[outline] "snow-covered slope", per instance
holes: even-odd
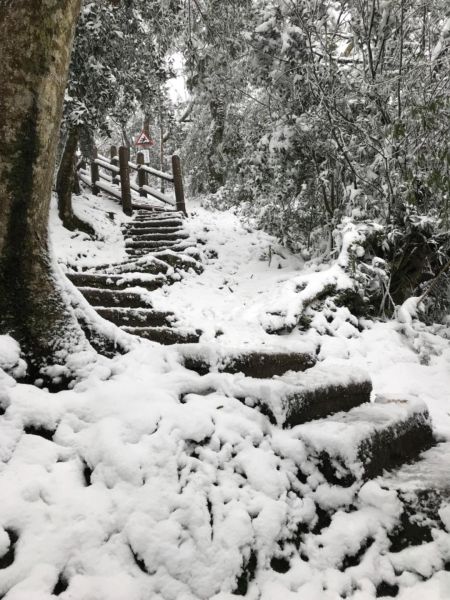
[[[325,332],[313,327],[308,332],[274,336],[266,332],[268,315],[276,311],[286,314],[298,297],[299,282],[314,287],[316,279],[345,279],[339,266],[307,267],[263,232],[249,231],[232,213],[210,213],[198,207],[187,223],[192,239],[203,239],[204,273],[187,272],[179,282],[150,293],[154,308],[173,311],[186,326],[203,329],[201,343],[217,353],[220,349],[265,348],[316,352],[323,373],[369,371],[376,396],[413,401],[391,409],[395,419],[426,401],[442,443],[425,453],[422,461],[366,483],[358,478],[347,486],[329,483],[310,447],[319,448],[327,429],[346,447],[352,468],[356,464],[349,438],[344,437],[339,415],[321,427],[319,421],[284,430],[243,398],[254,394],[276,402],[271,388],[291,385],[298,375],[288,374],[274,382],[215,372],[202,376],[181,366],[178,350],[137,339],[128,354],[109,359],[92,354],[71,357],[80,378],[73,389],[55,394],[16,382],[0,370],[0,530],[0,593],[8,600],[48,600],[58,595],[62,600],[230,600],[239,594],[251,599],[364,600],[393,595],[406,600],[450,598],[450,517],[445,504],[430,522],[432,530],[424,546],[391,545],[402,519],[407,493],[436,485],[450,472],[450,345],[443,329],[396,323],[364,323],[363,329],[343,307]],[[62,264],[89,266],[117,262],[125,258],[120,230],[103,209],[110,200],[86,197],[76,205],[105,238],[94,241],[65,232],[52,215],[53,245]],[[9,337],[0,339],[0,363],[5,370],[23,372],[17,347]],[[106,212],[116,213],[115,223],[124,220],[111,201]],[[351,432],[355,441],[362,431]]]

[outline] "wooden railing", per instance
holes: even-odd
[[[187,215],[184,194],[184,190],[180,158],[176,155],[172,155],[172,174],[165,173],[144,164],[144,153],[138,152],[136,164],[130,161],[129,149],[121,146],[118,151],[116,147],[112,145],[109,158],[99,155],[96,150],[90,164],[90,177],[86,170],[80,168],[79,173],[80,180],[91,188],[93,194],[97,195],[101,190],[121,201],[124,212],[128,215],[132,214],[133,208],[132,193],[137,192],[140,197],[158,200]],[[167,194],[149,185],[149,177],[154,177],[174,185],[175,200]],[[137,174],[136,181],[132,181],[130,175],[133,171]]]

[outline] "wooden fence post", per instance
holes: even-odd
[[[99,179],[99,166],[95,162],[96,158],[97,160],[98,153],[96,148],[93,149],[92,157],[90,165],[91,175],[91,190],[94,195],[98,195],[100,190],[96,185],[96,183]]]
[[[147,183],[146,173],[143,169],[139,168],[137,174],[138,183],[140,196],[147,197],[147,193],[143,190],[143,186]],[[138,152],[137,157],[137,163],[138,167],[139,167],[145,164],[144,154],[142,152]]]
[[[129,149],[122,145],[119,149],[119,159],[120,177],[121,187],[122,205],[124,213],[131,216],[132,212],[132,206],[130,182],[129,159]]]
[[[117,147],[115,146],[111,146],[110,151],[110,159],[111,165],[118,166],[119,166],[119,161]],[[115,173],[112,173],[112,183],[115,185],[119,185],[119,179]]]
[[[176,209],[181,212],[187,217],[187,213],[185,203],[183,183],[180,157],[177,155],[172,155],[172,167],[174,184],[176,201]]]

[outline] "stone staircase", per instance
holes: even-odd
[[[168,250],[179,252],[189,247],[189,243],[186,241],[189,236],[183,229],[183,214],[173,211],[168,212],[156,211],[150,211],[142,209],[134,214],[133,221],[124,227],[125,242],[127,253],[131,256],[141,256],[150,253],[164,252]]]
[[[444,528],[439,522],[438,511],[443,500],[450,495],[449,486],[437,486],[435,480],[417,477],[417,469],[427,471],[435,445],[431,420],[425,403],[394,398],[373,398],[372,384],[368,376],[353,367],[316,361],[315,355],[292,352],[268,351],[209,351],[198,344],[178,347],[180,362],[200,375],[194,386],[192,382],[180,398],[180,402],[197,404],[203,400],[218,408],[225,406],[228,398],[234,398],[267,417],[270,424],[290,430],[293,440],[301,440],[305,449],[305,457],[292,484],[294,492],[301,497],[315,488],[329,489],[332,498],[345,497],[348,503],[343,510],[348,513],[363,514],[364,508],[358,500],[358,491],[364,483],[375,478],[383,489],[397,491],[402,509],[400,523],[388,533],[391,554],[407,548],[416,548],[432,539],[432,528]],[[308,525],[303,524],[292,540],[284,540],[280,547],[280,556],[271,562],[271,568],[280,573],[288,572],[293,545],[305,561],[311,544],[320,544],[320,535],[331,523],[338,510],[322,495],[316,498],[316,518]],[[243,566],[234,594],[245,596],[256,573],[251,558]],[[361,539],[359,551],[345,558],[342,570],[360,564],[370,548],[371,539]],[[377,596],[395,596],[400,587],[394,582],[382,581],[377,589]],[[403,471],[416,481],[416,490],[409,485],[402,486]],[[202,446],[193,450],[195,457],[208,450]],[[413,519],[419,514],[419,525]],[[322,496],[325,505],[319,504]]]
[[[150,292],[177,280],[176,274],[189,269],[200,273],[202,269],[198,254],[183,226],[183,213],[136,205],[133,219],[122,228],[129,259],[117,265],[104,265],[88,272],[72,272],[67,275],[99,314],[131,334],[166,345],[177,345],[180,362],[185,368],[200,374],[199,385],[213,372],[218,377],[239,373],[245,375],[236,390],[228,384],[228,392],[267,415],[271,422],[296,430],[317,460],[319,467],[328,479],[343,484],[358,477],[372,477],[413,458],[432,445],[433,438],[429,417],[425,406],[397,400],[370,402],[372,389],[371,380],[352,369],[340,369],[331,373],[310,354],[277,350],[251,351],[212,349],[199,343],[201,331],[186,331],[178,327],[175,313],[153,309]],[[266,400],[268,395],[281,400],[276,407]],[[217,394],[217,389],[199,390],[202,395]],[[254,383],[259,381],[266,381],[263,387]],[[197,393],[195,389],[185,393]]]
[[[219,358],[209,361],[201,350],[189,345],[178,349],[180,361],[185,367],[200,373],[199,389],[187,392],[216,398],[221,389],[220,382],[223,376],[227,395],[231,395],[266,415],[272,423],[295,431],[296,436],[304,442],[310,456],[314,457],[318,467],[328,482],[346,487],[357,480],[371,478],[418,457],[420,453],[434,445],[431,421],[426,407],[423,403],[394,398],[377,398],[371,402],[372,382],[366,374],[352,366],[336,365],[316,361],[314,356],[302,353],[262,352],[222,353]],[[244,377],[232,382],[226,374],[242,373]],[[213,387],[208,377],[215,374]],[[206,389],[201,388],[204,379]]]
[[[434,445],[432,426],[426,406],[422,403],[393,398],[378,398],[371,402],[372,386],[369,377],[350,366],[335,368],[317,362],[314,354],[277,350],[235,350],[203,346],[199,341],[202,331],[185,331],[177,326],[176,316],[172,312],[155,310],[152,306],[150,292],[173,282],[177,273],[192,269],[200,273],[202,268],[198,255],[183,227],[182,213],[139,209],[131,222],[123,227],[129,259],[117,265],[107,265],[85,272],[74,272],[67,275],[99,314],[130,333],[163,344],[175,344],[181,366],[199,374],[179,398],[182,403],[198,395],[219,403],[221,397],[232,396],[266,416],[271,423],[291,430],[304,444],[311,460],[324,482],[347,489],[358,482],[362,482],[417,459],[421,453]],[[312,473],[298,472],[299,482],[306,482]],[[243,377],[233,378],[238,372]]]
[[[131,334],[166,345],[181,343],[193,343],[199,340],[202,331],[187,331],[177,327],[176,317],[172,312],[158,311],[153,309],[149,293],[178,280],[181,272],[192,269],[199,274],[202,270],[199,255],[189,240],[189,236],[183,227],[183,214],[176,211],[167,211],[143,205],[136,207],[132,221],[126,224],[123,229],[126,251],[130,259],[115,265],[104,265],[82,272],[68,272],[67,276],[100,315]]]

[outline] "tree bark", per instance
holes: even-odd
[[[58,212],[64,226],[71,231],[80,230],[91,235],[96,234],[92,227],[74,214],[72,204],[72,194],[74,187],[76,176],[75,165],[79,134],[77,126],[71,126],[68,130],[58,170],[56,182],[56,190],[58,197]]]
[[[46,365],[64,361],[68,351],[86,343],[78,324],[64,301],[53,273],[48,244],[48,217],[56,150],[61,119],[63,99],[76,20],[79,13],[81,0],[0,0],[0,79],[2,86],[0,97],[0,237],[0,332],[10,334],[19,341],[32,371]]]

